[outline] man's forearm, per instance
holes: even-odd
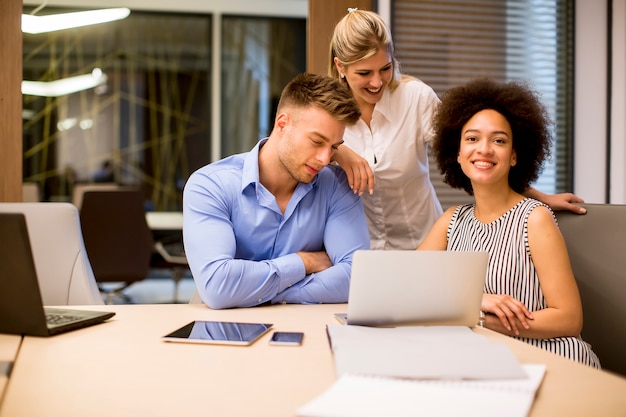
[[[191,268],[199,271],[194,275],[201,298],[210,307],[216,309],[239,307],[250,307],[270,301],[279,293],[302,280],[305,276],[304,267],[299,257],[295,253],[272,260],[264,261],[228,260],[214,263],[203,268]]]

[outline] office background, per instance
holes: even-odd
[[[89,7],[129,7],[145,20],[153,16],[165,19],[170,15],[194,21],[199,43],[205,42],[207,54],[202,60],[205,66],[201,79],[206,84],[199,89],[208,93],[209,109],[199,109],[208,115],[198,123],[193,142],[198,145],[192,155],[201,155],[199,159],[182,167],[182,175],[168,175],[166,182],[156,178],[165,174],[176,151],[176,139],[169,140],[170,146],[158,146],[151,156],[152,164],[148,182],[154,185],[150,195],[157,209],[169,209],[167,195],[175,195],[191,165],[198,165],[248,147],[247,143],[233,143],[224,139],[228,124],[239,127],[237,115],[229,118],[226,110],[233,107],[226,100],[233,95],[233,87],[239,87],[239,95],[246,95],[246,84],[228,78],[225,63],[230,55],[224,53],[228,40],[223,38],[225,29],[241,23],[249,29],[251,20],[258,26],[281,22],[292,30],[294,41],[272,56],[248,56],[256,62],[266,62],[266,68],[252,68],[257,71],[271,70],[275,75],[265,89],[255,88],[274,96],[289,78],[305,66],[302,54],[295,45],[301,45],[304,41],[298,38],[308,17],[309,32],[313,16],[309,16],[315,7],[338,8],[345,14],[345,5],[358,6],[358,1],[337,2],[328,0],[242,1],[221,2],[184,0],[176,2],[128,0],[124,1],[90,2]],[[598,1],[578,0],[575,7],[574,78],[572,136],[573,135],[571,189],[589,202],[626,203],[626,132],[624,126],[626,112],[624,86],[626,0]],[[318,40],[323,36],[308,36],[308,70],[325,71],[327,43]],[[377,1],[377,11],[394,26],[401,24],[395,16],[402,4],[427,2],[401,2]],[[47,3],[46,9],[52,10],[56,7],[79,9],[86,6],[77,0],[58,0]],[[254,140],[263,135],[271,125],[259,123],[259,130],[241,133]],[[286,37],[274,28],[266,40],[274,44]],[[92,158],[84,169],[93,173],[102,159]],[[24,0],[24,10],[31,10],[41,5],[40,1]],[[407,60],[402,54],[400,37],[396,35],[396,43],[402,64]],[[281,74],[277,69],[284,67],[287,62],[294,66]],[[3,176],[2,191],[12,175]],[[4,135],[0,140],[10,142],[15,139]],[[233,68],[245,66],[243,61],[234,63]],[[31,51],[25,49],[23,53],[25,62]],[[25,35],[23,47],[31,45]],[[29,167],[28,162],[24,168],[25,178]],[[311,59],[319,48],[314,64]],[[270,120],[271,113],[260,118]],[[57,166],[55,174],[61,173],[61,167]],[[239,103],[236,111],[245,110]],[[25,129],[24,139],[28,141],[28,133]],[[314,26],[319,30],[320,18]],[[155,128],[150,134],[160,134]],[[2,8],[12,7],[3,2]]]

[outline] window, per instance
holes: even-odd
[[[96,67],[106,75],[106,83],[95,88],[57,97],[23,96],[24,180],[40,183],[44,200],[70,201],[74,183],[102,181],[139,186],[144,192],[148,205],[158,210],[174,210],[179,208],[181,199],[181,184],[193,169],[206,163],[209,154],[210,74],[211,15],[166,14],[133,12],[127,19],[104,24],[36,35],[24,34],[23,71],[25,80],[51,81],[91,72]],[[68,11],[63,9],[45,8],[46,14]]]
[[[392,15],[396,53],[402,72],[416,76],[428,84],[440,95],[449,88],[479,76],[488,76],[500,81],[514,80],[526,80],[539,92],[555,124],[555,138],[551,160],[546,164],[542,175],[534,186],[540,190],[549,193],[572,191],[571,157],[573,98],[573,23],[574,17],[573,2],[562,0],[485,0],[469,2],[457,0],[396,0],[393,4]],[[444,208],[472,200],[464,191],[452,189],[444,183],[433,158],[431,158],[431,178]]]
[[[284,18],[263,18],[228,16],[222,16],[222,84],[221,101],[222,105],[221,128],[221,157],[250,150],[259,139],[269,136],[274,124],[275,111],[282,89],[293,77],[306,70],[306,19]]]
[[[23,79],[34,81],[49,81],[89,73],[97,67],[106,75],[106,82],[98,87],[58,97],[23,95],[24,181],[39,183],[45,201],[70,201],[74,185],[78,183],[104,181],[137,186],[144,192],[148,209],[165,211],[181,209],[183,185],[193,171],[210,162],[216,153],[221,157],[248,150],[271,130],[277,101],[284,85],[298,73],[306,70],[306,18],[218,16],[222,42],[213,42],[214,15],[206,14],[132,12],[128,18],[116,22],[36,35],[23,34]],[[213,139],[213,93],[220,96],[221,137]],[[47,7],[38,14],[49,14],[70,11],[62,8]],[[212,91],[215,72],[219,72],[221,81],[217,91]],[[215,44],[220,46],[219,62],[213,62]]]

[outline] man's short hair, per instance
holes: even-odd
[[[282,92],[278,106],[278,114],[285,107],[293,106],[303,108],[311,106],[315,106],[326,111],[335,119],[348,125],[352,125],[356,123],[361,116],[361,111],[349,88],[341,82],[328,76],[309,73],[304,73],[297,76],[285,86]]]

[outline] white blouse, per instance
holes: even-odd
[[[372,249],[416,249],[438,217],[442,214],[442,209],[429,176],[428,145],[433,136],[431,118],[439,102],[438,98],[432,89],[420,80],[411,79],[403,82],[392,92],[388,87],[384,92],[382,98],[375,106],[371,122],[371,130],[363,120],[359,120],[356,125],[346,127],[343,143],[367,160],[375,175],[374,193],[370,196],[367,190],[362,196],[369,229]]]

